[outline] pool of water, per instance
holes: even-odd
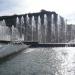
[[[74,70],[75,72],[75,58],[74,60],[75,54],[75,50],[74,50],[75,48],[73,47],[56,47],[52,48],[48,47],[50,48],[29,48],[25,50],[24,51],[17,54],[11,56],[5,59],[0,61],[0,75],[75,75]]]

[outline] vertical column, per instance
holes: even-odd
[[[24,30],[25,28],[24,33],[24,41],[27,42],[27,21],[26,23],[27,18],[25,17],[28,15],[24,15]]]
[[[41,43],[42,36],[41,35],[41,23],[40,14],[38,17],[38,42]]]
[[[55,43],[58,43],[58,29],[57,18],[58,15],[55,13],[54,14],[54,18],[55,30]]]
[[[21,27],[22,37],[22,41],[24,41],[24,17],[22,15],[21,20]]]
[[[38,40],[38,15],[37,15],[35,16],[34,16],[36,29],[35,35],[36,43]]]
[[[47,38],[46,36],[47,40],[46,41],[47,43],[51,43],[51,13],[47,13]]]
[[[1,36],[0,34],[1,37],[0,38],[4,40],[5,39],[4,36],[5,35],[4,32],[4,27],[5,29],[4,23],[4,19],[1,24],[3,25],[0,27],[1,29]]]
[[[19,28],[20,38],[22,38],[22,30],[21,19],[23,17],[19,16],[18,19],[19,17]]]
[[[29,22],[30,19],[28,15],[26,17],[26,23],[27,27],[26,25],[27,32],[26,30],[27,34],[27,42],[30,42],[30,34],[31,36],[30,32],[31,34],[30,30],[31,30]]]
[[[64,43],[66,41],[65,38],[65,22],[63,18],[64,17],[59,16],[58,20],[60,20],[59,23],[59,27],[58,25],[59,33],[58,31],[59,37],[58,36],[59,39],[59,43]]]
[[[41,39],[41,43],[44,43],[45,41],[45,31],[44,20],[44,14],[42,13],[40,14],[41,24],[41,37],[42,35]]]
[[[6,26],[8,26],[10,30],[10,41],[12,41],[12,29],[11,18],[6,18],[5,20]]]
[[[54,20],[54,15],[52,13],[51,16],[51,43],[55,43],[55,26],[54,21],[53,18]]]
[[[25,15],[24,18],[25,29],[24,38],[25,43],[26,42],[30,42],[31,36],[31,35],[30,32],[31,34],[30,29],[31,31],[29,20],[30,22],[30,19],[28,15]]]
[[[15,41],[16,39],[16,33],[15,35],[16,31],[15,33],[16,21],[16,16],[13,16],[11,20],[12,20],[11,24],[12,22],[12,41]]]
[[[46,40],[47,32],[47,16],[48,15],[44,14],[44,21],[45,33],[44,34],[45,38],[45,42],[46,44]]]
[[[35,42],[36,42],[36,28],[34,16],[33,14],[32,21],[32,41]]]
[[[67,30],[67,24],[65,19],[65,44],[66,42],[67,44],[67,39],[66,38],[67,38],[66,34]]]
[[[74,27],[75,29],[74,25],[70,24],[72,25],[71,28],[71,40],[74,40]]]
[[[16,26],[16,20],[17,16],[15,15],[14,16],[13,15],[11,19],[11,23],[15,28]]]
[[[16,39],[16,34],[14,33],[16,33],[15,29],[16,25],[16,20],[17,16],[16,15],[12,16],[12,20],[11,18],[12,23],[11,21],[12,27],[12,41],[15,41]]]
[[[60,21],[60,16],[58,14],[58,43],[60,43],[60,36],[61,38],[60,33],[61,31],[60,26],[61,28]]]
[[[19,40],[19,18],[17,16],[16,21],[16,28],[17,34],[16,32],[17,40]]]
[[[61,35],[62,31],[61,24],[61,19],[59,15],[58,18],[58,23],[59,21],[58,26],[58,42],[61,43],[61,39],[62,35],[61,37],[62,33]]]
[[[61,21],[62,29],[62,43],[66,42],[65,41],[65,23],[63,17],[61,17]]]
[[[29,36],[30,38],[29,39],[31,43],[32,40],[32,15],[28,15],[29,17]]]
[[[67,33],[66,31],[67,35],[66,33],[67,39],[66,37],[67,40],[67,44],[70,40],[71,42],[71,35],[72,25],[67,25]]]
[[[0,20],[0,24],[1,22],[0,27],[0,40],[5,40],[3,39],[4,37],[4,27],[3,20]]]

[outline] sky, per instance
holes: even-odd
[[[50,11],[54,11],[65,18],[66,20],[67,18],[68,23],[72,23],[75,24],[75,0],[0,0],[0,16],[6,15],[21,14],[29,13],[38,12],[42,9],[43,9]]]

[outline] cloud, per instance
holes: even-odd
[[[26,3],[25,0],[0,0],[0,15],[8,15],[12,14],[21,13],[23,12],[23,14],[26,7]]]
[[[69,15],[73,13],[74,15],[75,11],[75,0],[0,0],[0,15],[4,15],[17,14],[22,14],[30,12],[36,12],[42,10],[40,9],[45,9],[50,11],[54,11],[61,15],[62,16],[66,18],[67,18],[70,20],[73,19],[75,19]],[[70,19],[68,18],[70,18],[72,19]]]
[[[14,2],[15,1],[7,0],[0,0],[0,11],[3,11],[14,8],[16,5]]]
[[[13,14],[15,9],[17,13],[18,12],[21,12],[19,11],[24,12],[22,11],[26,10],[26,12],[34,12],[42,10],[40,9],[45,9],[51,11],[55,11],[60,14],[63,15],[68,13],[75,12],[75,8],[74,10],[75,4],[74,5],[75,1],[73,0],[0,0],[0,11],[2,11],[0,12],[9,10],[12,11],[13,9]]]

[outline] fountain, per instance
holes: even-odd
[[[38,42],[41,43],[42,36],[41,35],[41,20],[39,15],[38,18]]]
[[[44,14],[44,21],[45,33],[45,44],[46,42],[47,38],[46,40],[47,32],[47,16],[48,15]]]
[[[0,20],[1,25],[0,26],[0,40],[5,40],[9,41],[10,39],[10,34],[9,36],[10,30],[8,26],[7,28],[4,18],[1,22]]]
[[[51,18],[51,43],[55,43],[55,26],[53,18],[54,18],[54,15],[52,13]]]
[[[35,41],[35,33],[36,29],[35,24],[34,15],[32,18],[32,41]]]

